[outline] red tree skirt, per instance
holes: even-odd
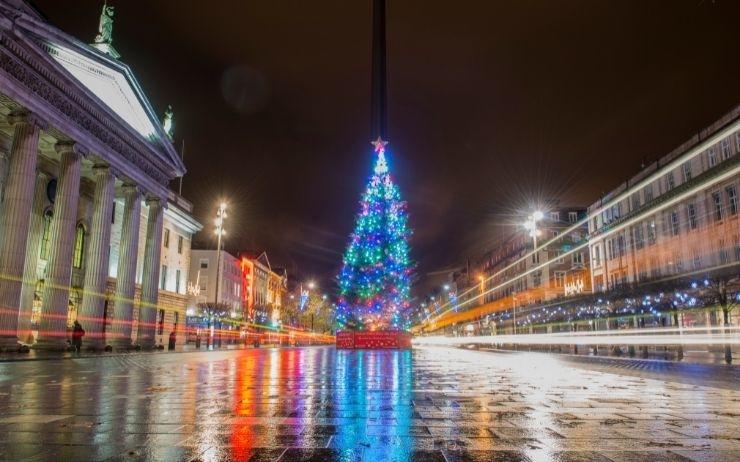
[[[341,331],[336,333],[336,347],[339,349],[410,349],[412,336],[409,332],[391,331]]]

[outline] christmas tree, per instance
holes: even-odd
[[[406,205],[401,199],[399,190],[392,180],[385,155],[386,142],[379,138],[373,143],[377,157],[374,170],[361,201],[361,210],[356,219],[353,233],[343,259],[343,266],[338,276],[339,296],[337,311],[337,322],[340,329],[374,330],[405,329],[409,327],[408,309],[410,296],[410,279],[412,266],[410,261],[408,240],[410,235]]]

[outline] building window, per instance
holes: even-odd
[[[730,156],[731,155],[730,144],[729,139],[723,139],[721,142],[721,146],[722,158],[723,160],[727,160]]]
[[[715,150],[713,149],[709,149],[708,152],[708,160],[709,168],[711,168],[717,165],[717,155]]]
[[[84,250],[84,246],[85,234],[84,226],[80,222],[76,228],[74,248],[73,257],[73,267],[78,269],[82,268]]]
[[[565,284],[565,272],[563,271],[555,271],[554,275],[555,279],[555,287],[559,288],[563,288]]]
[[[656,220],[652,219],[648,221],[647,226],[647,231],[648,245],[652,245],[656,243],[656,232],[655,221]]]
[[[205,293],[207,291],[208,283],[208,277],[206,276],[201,276],[199,282],[199,288],[201,292],[201,293]]]
[[[569,222],[574,223],[578,221],[578,213],[576,212],[569,212],[568,216],[569,218]]]
[[[714,206],[714,210],[715,220],[720,221],[723,217],[723,210],[722,203],[721,192],[712,193],[712,198]]]
[[[562,251],[558,251],[555,251],[556,263],[560,263],[558,264],[564,263],[564,259],[562,256]]]
[[[540,286],[542,281],[542,271],[537,271],[533,272],[532,276],[533,278],[533,286],[536,287]]]
[[[594,266],[598,267],[599,266],[601,265],[601,255],[600,248],[597,244],[597,246],[594,246],[593,251],[594,249]]]
[[[666,176],[666,190],[668,191],[672,190],[675,186],[675,182],[673,173],[671,170]]]
[[[167,274],[167,269],[168,269],[166,265],[162,265],[161,269],[160,280],[160,288],[161,290],[165,290],[166,288]]]
[[[173,332],[177,332],[179,321],[179,312],[175,311],[174,313],[173,311]]]
[[[640,206],[640,199],[639,192],[635,193],[631,196],[632,210],[637,210]]]
[[[690,161],[685,162],[682,167],[683,173],[683,178],[684,182],[687,182],[691,180],[692,176],[692,172],[691,165]]]
[[[728,197],[729,210],[731,215],[735,215],[737,212],[737,206],[738,208],[736,189],[734,185],[726,187],[726,190]]]
[[[644,242],[643,227],[641,223],[633,227],[633,233],[634,245],[636,249],[642,249],[644,246]]]
[[[164,230],[163,242],[163,246],[166,248],[170,248],[169,247],[170,230],[167,228],[166,228]]]
[[[539,257],[539,252],[534,252],[532,255],[532,263],[534,264],[538,264],[540,260]]]
[[[175,290],[176,293],[180,293],[181,277],[181,270],[179,269],[176,270]]]
[[[41,259],[46,260],[48,259],[50,235],[50,230],[52,218],[52,213],[49,209],[44,213],[43,222],[43,229],[41,245],[40,254]]]
[[[674,267],[675,273],[679,273],[683,272],[684,269],[683,264],[683,260],[682,256],[680,252],[676,251],[673,255]]]
[[[736,261],[740,261],[740,236],[736,235],[735,237],[734,235],[734,249],[735,259]]]
[[[579,266],[583,264],[583,257],[581,252],[577,252],[572,254],[572,264],[576,266]]]
[[[164,330],[165,310],[160,308],[159,312],[158,321],[158,335],[162,335]]]
[[[653,187],[651,183],[650,185],[646,186],[644,190],[644,195],[645,203],[649,202],[653,200]]]
[[[696,209],[694,204],[690,202],[687,206],[687,215],[689,226],[689,228],[693,230],[697,228],[697,222]]]
[[[183,241],[184,239],[182,235],[178,235],[177,248],[177,250],[178,254],[182,254],[183,250]]]
[[[111,223],[114,224],[115,224],[116,206],[116,202],[114,201],[112,205],[112,210]]]
[[[560,213],[558,212],[551,212],[550,215],[550,219],[553,221],[559,221],[560,219]]]
[[[677,210],[673,210],[670,215],[672,236],[676,236],[680,234],[680,224],[679,220],[678,211]]]
[[[207,259],[200,259],[199,264],[200,268],[203,269],[208,269],[209,265],[209,260]]]
[[[719,258],[720,264],[727,264],[729,260],[729,256],[727,250],[725,246],[725,240],[720,238],[719,243]]]
[[[695,249],[693,252],[693,269],[696,270],[700,269],[702,266],[702,257],[700,252]]]

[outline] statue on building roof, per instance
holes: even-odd
[[[170,104],[164,114],[163,125],[163,129],[170,139],[173,139],[174,131],[173,113],[171,105]]]
[[[95,43],[106,44],[112,44],[112,32],[113,26],[114,6],[108,6],[107,3],[104,3],[100,17],[98,32],[98,34],[95,38]]]
[[[113,25],[114,7],[106,5],[105,1],[100,16],[98,32],[91,46],[116,59],[120,58],[120,54],[115,49],[112,44],[112,33]]]

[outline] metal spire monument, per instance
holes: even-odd
[[[387,136],[387,102],[385,20],[385,0],[374,0],[373,11],[371,134],[376,158],[374,168],[360,202],[361,207],[355,221],[355,228],[344,256],[342,268],[338,276],[339,294],[337,310],[337,324],[343,331],[338,333],[337,346],[350,348],[365,347],[375,348],[382,347],[398,348],[410,346],[410,338],[405,332],[409,326],[408,314],[412,265],[409,256],[408,240],[410,236],[406,203],[402,201],[399,189],[393,181],[386,156]]]

